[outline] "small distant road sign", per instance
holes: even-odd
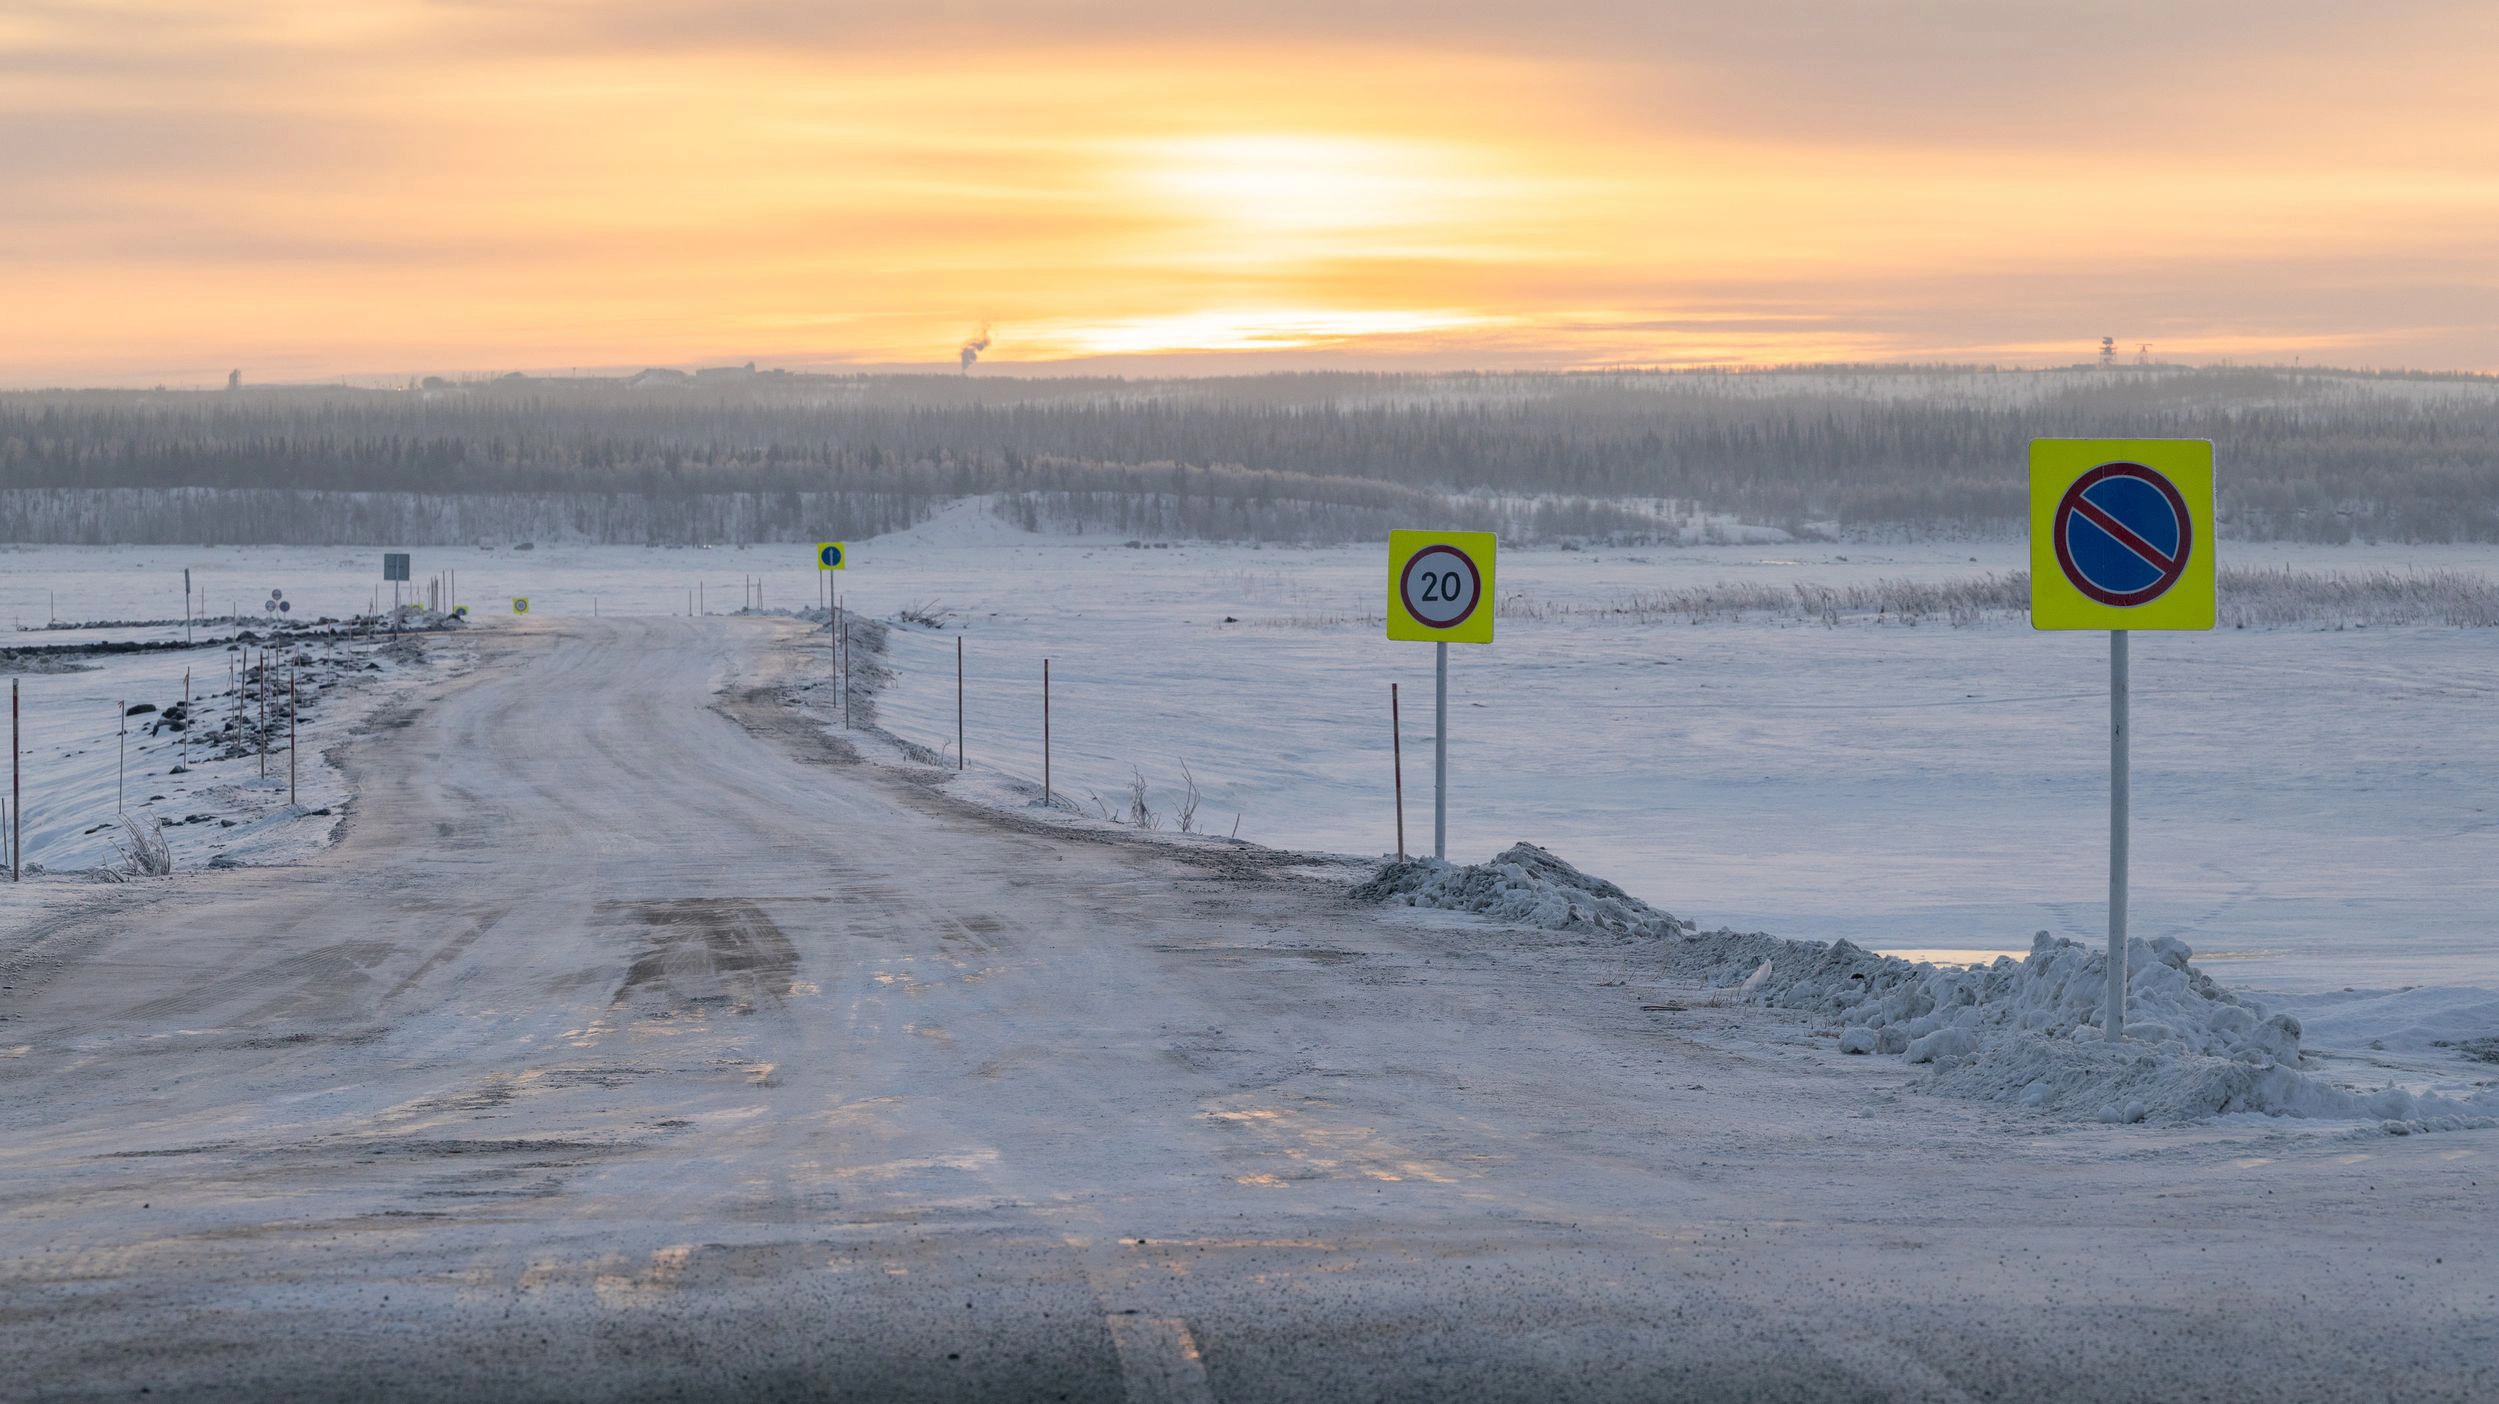
[[[1433,642],[1441,646],[1435,650],[1434,857],[1447,857],[1448,643],[1490,644],[1494,639],[1495,537],[1492,532],[1391,531],[1389,544],[1386,634],[1392,640]]]
[[[529,600],[525,597],[514,597],[512,601],[512,607],[514,615],[525,615],[529,612],[530,606]]]
[[[411,579],[410,555],[406,553],[386,553],[384,559],[384,572],[383,579],[387,582],[405,582]]]
[[[1493,611],[1495,535],[1488,532],[1441,532],[1397,530],[1390,536],[1387,618],[1387,637],[1393,640],[1490,644],[1494,637]]]
[[[2036,440],[2031,445],[2032,623],[2041,630],[2207,630],[2216,624],[2212,444],[2201,440]]]
[[[817,558],[820,570],[839,570],[846,569],[847,557],[846,544],[839,542],[818,543]]]

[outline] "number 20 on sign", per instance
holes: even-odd
[[[1387,638],[1404,641],[1489,644],[1493,641],[1495,534],[1487,532],[1441,532],[1397,529],[1390,534],[1387,618]]]
[[[1440,645],[1435,651],[1434,801],[1434,858],[1446,858],[1448,783],[1448,644],[1455,643],[1491,644],[1494,635],[1495,539],[1494,533],[1393,530],[1389,536],[1386,631],[1389,640],[1431,642]],[[1402,801],[1400,797],[1400,844],[1402,849]]]

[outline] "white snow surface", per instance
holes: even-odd
[[[453,633],[358,639],[287,633],[234,645],[223,627],[195,630],[195,646],[137,653],[55,656],[18,678],[23,850],[29,876],[88,877],[118,873],[131,865],[124,815],[162,835],[176,870],[295,863],[328,846],[353,794],[347,778],[332,762],[330,751],[414,684],[434,676],[440,656],[455,650]],[[139,642],[179,643],[182,627],[158,625],[115,632]],[[46,632],[17,637],[30,646],[94,641]],[[417,611],[403,622],[410,629],[441,626],[444,618]],[[290,681],[301,712],[291,732],[286,714]],[[261,696],[260,660],[268,659],[268,696]],[[290,803],[289,741],[297,747]]]
[[[2426,1053],[2482,1041],[2499,1040],[2499,991],[2482,988],[2428,986],[2389,990],[2348,990],[2308,996],[2293,1002],[2308,1044],[2348,1051]]]
[[[2039,928],[2094,948],[2105,925],[2105,641],[2001,620],[1966,627],[1812,623],[1761,615],[1693,622],[1507,612],[1494,647],[1452,650],[1450,853],[1477,860],[1526,835],[1695,921],[1949,960],[2026,955]],[[1142,773],[1168,834],[1185,764],[1203,789],[1198,831],[1306,852],[1379,856],[1395,845],[1387,684],[1402,683],[1407,838],[1429,833],[1432,649],[1382,640],[1378,548],[1284,549],[1171,541],[1159,549],[1018,531],[973,501],[904,533],[853,542],[851,570],[821,574],[806,547],[683,549],[543,545],[535,551],[418,548],[418,582],[452,569],[480,631],[510,627],[509,596],[529,596],[533,619],[814,606],[829,583],[864,620],[933,604],[946,626],[892,631],[874,720],[905,742],[955,757],[957,644],[965,647],[969,768],[945,786],[1054,823],[1095,817]],[[2212,977],[2310,1025],[2306,1056],[2347,1058],[2337,1075],[2466,1094],[2493,1069],[2437,1046],[2499,1037],[2499,1021],[2475,1014],[2499,987],[2498,749],[2499,630],[2351,624],[2136,637],[2134,928],[2188,942]],[[377,548],[0,548],[0,613],[24,644],[166,636],[164,628],[54,632],[45,621],[165,620],[179,616],[185,567],[219,615],[283,587],[300,614],[343,616],[389,600]],[[1501,597],[1595,609],[1646,591],[1960,581],[2023,567],[2020,542],[1565,551],[1504,549]],[[107,858],[114,758],[101,747],[114,701],[179,697],[174,655],[133,655],[83,674],[26,674],[29,763],[47,771],[28,837],[66,840],[55,870]],[[2499,575],[2499,550],[2473,546],[2223,544],[2227,564],[2332,572],[2447,568]],[[1053,660],[1055,810],[1041,810],[1039,674]],[[203,823],[173,833],[180,867],[206,860],[219,844]],[[2429,998],[2454,1002],[2434,1034],[2410,1038]],[[234,779],[258,813],[270,800],[250,768]]]
[[[2188,945],[2170,936],[2128,942],[2128,1019],[2122,1044],[2106,1043],[2099,1023],[2108,970],[2107,954],[2040,931],[2028,956],[1962,968],[1907,961],[1862,950],[1845,940],[1824,944],[1725,929],[1704,932],[1529,843],[1518,843],[1484,864],[1462,865],[1426,858],[1391,864],[1354,892],[1357,898],[1475,913],[1509,924],[1663,941],[1673,969],[1713,985],[1737,984],[1745,999],[1837,1022],[1842,1052],[1896,1055],[1931,1068],[1925,1091],[2114,1122],[2179,1121],[2237,1113],[2375,1119],[2405,1130],[2499,1125],[2499,1090],[2466,1099],[2388,1088],[2366,1093],[2335,1085],[2304,1069],[2298,1020],[2223,987],[2194,965]]]

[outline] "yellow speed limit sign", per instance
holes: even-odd
[[[514,615],[526,615],[529,611],[529,600],[525,597],[514,597],[512,601],[512,607]]]
[[[1495,540],[1494,533],[1396,530],[1390,534],[1388,569],[1387,637],[1393,640],[1488,644],[1494,640]]]

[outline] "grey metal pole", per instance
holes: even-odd
[[[1440,641],[1436,646],[1436,716],[1434,758],[1435,774],[1434,821],[1434,855],[1436,859],[1446,860],[1447,768],[1448,686],[1448,644]]]
[[[964,666],[964,639],[959,635],[957,641],[957,658],[958,748],[958,771],[964,770],[966,764],[965,749]]]
[[[22,845],[23,808],[19,736],[19,681],[12,679],[12,728],[11,859],[12,881],[21,881],[23,872]]]
[[[1043,736],[1044,752],[1045,808],[1051,807],[1052,792],[1051,778],[1050,661],[1046,656],[1042,661]]]
[[[123,714],[119,726],[119,752],[117,762],[117,785],[116,808],[117,815],[126,811],[125,785],[126,767],[127,737],[128,729],[126,720],[127,704],[125,699],[117,703],[117,709]]]
[[[2129,714],[2129,666],[2127,630],[2110,631],[2110,839],[2108,969],[2104,1029],[2107,1042],[2123,1040],[2127,975],[2127,928],[2130,798],[2128,722]]]

